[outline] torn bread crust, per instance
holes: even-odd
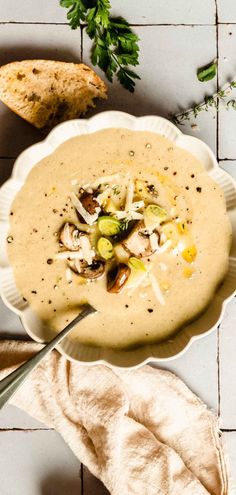
[[[94,98],[107,98],[107,86],[95,72],[84,64],[79,64],[48,60],[24,60],[7,64],[0,67],[0,99],[12,110],[27,121],[44,132],[47,131],[57,124],[66,120],[74,119],[85,113],[89,107],[95,107]]]

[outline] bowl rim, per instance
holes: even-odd
[[[30,170],[45,157],[53,153],[58,146],[72,137],[95,132],[102,129],[119,127],[133,130],[146,130],[161,134],[155,128],[158,122],[158,128],[163,128],[164,135],[174,142],[177,146],[182,146],[178,142],[187,143],[188,147],[192,146],[195,150],[200,149],[206,156],[211,166],[209,170],[218,173],[221,171],[221,176],[230,178],[230,182],[234,188],[236,198],[236,183],[228,173],[220,168],[214,154],[207,144],[198,138],[185,134],[173,123],[162,117],[151,115],[137,117],[124,112],[116,111],[112,110],[98,113],[88,119],[76,119],[61,123],[52,130],[45,139],[27,148],[19,155],[14,164],[11,176],[0,188],[0,196],[4,187],[10,186],[19,180],[18,188],[15,192],[13,191],[9,208],[17,193],[24,183]],[[118,364],[111,359],[105,357],[83,361],[72,356],[64,349],[63,344],[57,345],[57,350],[68,359],[78,362],[87,366],[101,364],[114,368],[118,367],[127,368],[135,368],[151,362],[164,362],[172,360],[182,355],[189,349],[193,342],[212,333],[221,322],[223,318],[227,304],[236,295],[236,279],[235,282],[235,289],[226,297],[222,300],[220,312],[217,319],[211,327],[205,331],[196,335],[191,335],[184,346],[176,352],[171,355],[165,357],[157,356],[152,351],[156,344],[151,344],[140,346],[149,350],[144,358],[132,364]],[[35,341],[43,342],[29,327],[26,321],[26,313],[12,304],[6,294],[3,287],[0,282],[0,295],[3,301],[8,308],[20,317],[23,326],[28,335]],[[1,241],[0,243],[0,279],[4,269],[10,267],[10,263],[5,264],[1,262]],[[22,163],[26,160],[28,168],[22,180]],[[9,225],[9,219],[0,220],[0,224],[4,224],[6,229]],[[153,130],[144,128],[147,122],[153,122]],[[68,136],[66,132],[69,128],[73,134]],[[144,127],[140,129],[140,122]],[[184,331],[186,324],[180,331]],[[41,150],[41,156],[37,157]],[[120,353],[128,353],[125,350]],[[1,213],[1,202],[0,204],[0,215]],[[95,129],[91,130],[94,125]]]

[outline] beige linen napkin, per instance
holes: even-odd
[[[181,380],[169,372],[145,366],[135,370],[113,370],[104,366],[82,366],[68,361],[55,351],[42,362],[14,397],[12,403],[59,432],[81,462],[85,464],[94,475],[101,479],[112,495],[230,495],[228,476],[215,416],[185,385]],[[21,363],[41,348],[40,344],[25,342],[3,341],[0,344],[0,379],[5,376]]]

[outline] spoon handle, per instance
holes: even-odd
[[[85,304],[80,314],[72,321],[54,338],[40,350],[40,351],[14,371],[2,380],[0,382],[0,409],[4,406],[15,393],[30,373],[41,361],[50,351],[56,347],[70,331],[74,326],[89,315],[96,312],[95,308],[88,304]]]

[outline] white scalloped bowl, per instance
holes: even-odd
[[[156,116],[135,117],[125,113],[114,111],[109,111],[98,114],[87,120],[74,120],[63,123],[54,128],[45,140],[26,149],[16,160],[11,178],[0,188],[0,295],[7,306],[19,316],[27,333],[38,342],[44,342],[50,339],[52,335],[49,329],[45,327],[37,316],[22,298],[16,287],[13,271],[8,261],[6,245],[6,238],[9,227],[9,212],[14,198],[23,185],[30,170],[42,159],[53,152],[63,142],[73,137],[97,131],[106,128],[126,128],[132,130],[142,130],[154,132],[163,135],[182,148],[190,152],[202,162],[207,172],[221,187],[225,196],[228,214],[232,223],[233,239],[229,262],[229,269],[223,283],[219,288],[207,309],[198,319],[187,325],[169,340],[156,344],[143,346],[134,350],[120,351],[104,348],[97,348],[81,345],[66,338],[57,349],[68,358],[88,365],[101,363],[112,366],[127,367],[136,367],[151,361],[164,361],[172,359],[181,353],[187,350],[191,343],[213,331],[222,320],[227,302],[235,295],[236,281],[236,184],[232,178],[219,167],[214,155],[208,146],[197,138],[185,135],[174,125],[167,120]]]

